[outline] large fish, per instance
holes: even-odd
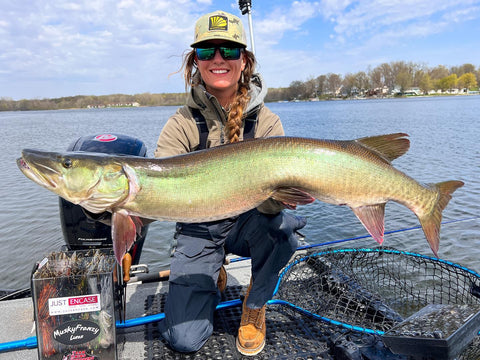
[[[240,142],[173,157],[158,159],[79,152],[59,153],[25,150],[17,161],[18,166],[28,178],[73,203],[77,204],[94,213],[112,212],[112,235],[116,257],[119,261],[135,240],[135,233],[142,225],[140,218],[171,221],[194,222],[212,221],[237,215],[257,206],[270,197],[291,205],[311,203],[316,199],[332,204],[349,206],[377,242],[383,243],[385,203],[391,200],[405,205],[417,215],[433,253],[437,255],[442,212],[455,190],[464,184],[460,181],[449,181],[431,185],[423,185],[394,168],[390,161],[404,154],[409,149],[409,141],[403,132],[348,141],[323,140],[287,137],[279,137]]]

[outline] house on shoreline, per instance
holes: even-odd
[[[119,103],[103,105],[104,104],[98,105],[87,105],[88,110],[89,109],[102,108],[114,108],[133,107],[140,107],[140,103],[136,102],[131,102],[133,103]]]

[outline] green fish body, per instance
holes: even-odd
[[[24,150],[17,164],[27,177],[73,203],[79,204],[93,213],[112,211],[112,236],[116,255],[119,260],[135,240],[135,232],[141,225],[141,218],[170,221],[193,222],[213,221],[237,215],[256,207],[270,197],[289,205],[308,204],[316,199],[332,204],[349,206],[377,242],[383,242],[385,203],[395,201],[411,209],[419,218],[428,241],[434,253],[438,251],[441,214],[455,190],[464,184],[460,181],[449,181],[432,185],[423,185],[393,167],[391,161],[405,153],[409,147],[409,139],[402,133],[344,141],[281,137],[252,140],[226,145],[188,154],[159,159],[86,153],[58,153]]]

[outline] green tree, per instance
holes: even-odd
[[[289,100],[299,100],[304,98],[304,96],[306,88],[305,83],[301,81],[294,81],[290,84],[289,89]]]
[[[429,74],[428,73],[424,73],[421,77],[418,85],[421,90],[424,94],[428,94],[429,91],[433,89],[433,83],[431,78]]]
[[[407,71],[400,71],[396,76],[396,85],[400,87],[401,94],[402,93],[404,93],[407,89],[411,87],[413,83],[413,79],[411,74]]]
[[[352,94],[356,92],[356,82],[355,75],[348,73],[344,76],[343,82],[342,80],[343,90],[347,95],[347,96],[351,96]]]
[[[456,74],[452,74],[450,75],[440,79],[438,82],[438,85],[440,89],[444,92],[448,90],[450,90],[456,87],[456,86],[458,79]]]
[[[463,89],[466,88],[467,90],[471,90],[477,87],[477,83],[475,75],[473,73],[469,72],[462,75],[458,78],[458,84],[459,88]]]

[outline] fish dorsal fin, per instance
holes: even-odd
[[[380,204],[361,206],[362,207],[351,208],[357,217],[359,219],[370,234],[380,245],[383,241],[384,231],[384,219],[385,203],[380,203]]]
[[[283,203],[287,206],[291,205],[293,209],[295,205],[305,205],[314,202],[315,198],[308,193],[304,191],[297,188],[289,187],[280,187],[275,189],[271,196],[275,200],[279,201]]]
[[[402,133],[396,133],[392,134],[382,135],[356,139],[355,142],[359,143],[370,150],[376,153],[380,156],[388,161],[391,161],[401,156],[407,152],[409,148],[411,142],[405,137],[408,137],[408,134]]]

